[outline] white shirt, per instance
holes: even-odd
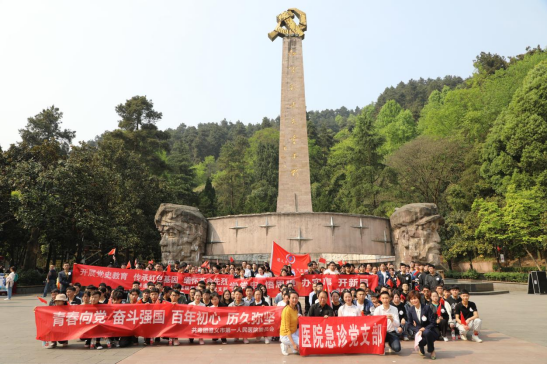
[[[197,304],[197,306],[206,306],[203,302],[199,302],[201,303]],[[187,305],[196,305],[196,303],[194,302],[192,302]]]
[[[272,277],[272,273],[270,272],[265,272],[264,277]]]
[[[266,274],[262,274],[262,275],[258,273],[256,275],[255,273],[255,278],[263,278],[267,277]]]
[[[339,317],[343,317],[350,316],[348,317],[355,316],[361,316],[362,312],[360,311],[356,305],[353,305],[349,306],[345,304],[338,309],[338,315]]]
[[[278,305],[276,306],[283,307],[284,307],[288,304],[282,300],[276,304]]]
[[[331,269],[328,269],[324,270],[323,274],[330,275],[328,274],[333,275],[339,275],[339,272],[337,270],[333,271],[329,270]]]
[[[420,304],[420,308],[415,307],[416,315],[417,313],[417,318],[421,321],[422,321],[421,318],[421,306]]]
[[[373,315],[377,316],[378,315],[385,315],[390,314],[393,316],[393,320],[388,319],[387,332],[395,332],[400,325],[399,316],[397,309],[394,306],[390,305],[389,309],[386,310],[383,305],[380,306],[375,308]]]

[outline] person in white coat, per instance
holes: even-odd
[[[11,300],[13,288],[15,284],[15,276],[16,268],[13,266],[11,266],[10,269],[10,273],[6,278],[6,285],[8,296],[5,300]]]

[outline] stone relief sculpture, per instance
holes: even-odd
[[[193,264],[198,264],[201,257],[204,254],[207,235],[208,224],[206,219],[197,208],[181,205],[162,203],[155,216],[155,224],[161,235],[160,243],[163,263],[176,260],[183,261]]]
[[[439,226],[444,224],[444,220],[438,213],[438,209],[436,205],[431,203],[416,203],[409,204],[397,209],[390,217],[390,221],[393,233],[393,242],[395,254],[395,261],[396,265],[402,262],[408,263],[411,261],[427,263],[440,264],[441,240],[438,231]]]

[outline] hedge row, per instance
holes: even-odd
[[[510,272],[489,272],[483,274],[485,278],[485,279],[493,281],[498,281],[519,282],[527,282],[528,278],[528,273]]]
[[[476,270],[470,270],[463,272],[461,272],[448,270],[444,272],[445,278],[464,279],[479,279],[480,275]]]
[[[494,264],[492,268],[496,271],[500,270],[501,272],[512,273],[527,273],[531,271],[537,271],[537,267],[535,266],[515,267],[502,267],[500,268],[498,264]],[[542,270],[540,271],[546,271],[546,266],[541,266]]]

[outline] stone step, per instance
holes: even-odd
[[[476,295],[496,295],[503,294],[507,294],[510,292],[507,290],[498,290],[496,291],[486,291],[470,292],[470,294],[471,296]]]

